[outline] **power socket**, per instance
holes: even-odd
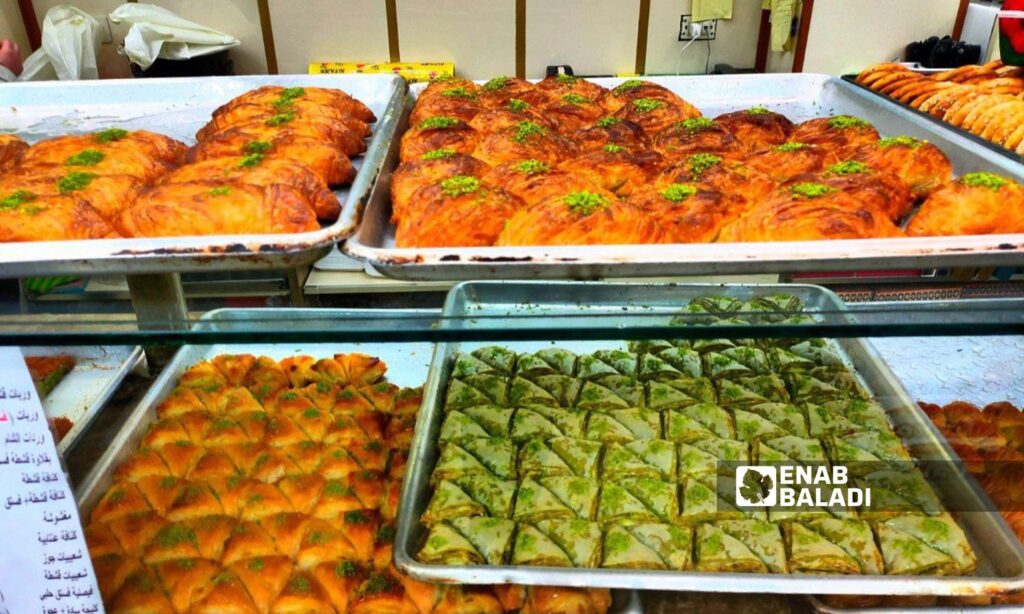
[[[714,19],[697,23],[702,27],[702,32],[695,40],[701,41],[710,40],[715,40],[717,32],[717,19]],[[685,14],[680,16],[680,26],[678,40],[682,42],[692,40],[692,36],[690,32],[691,18],[691,14]]]

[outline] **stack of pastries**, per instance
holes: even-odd
[[[857,82],[871,89],[972,133],[1018,154],[1024,154],[1024,68],[1004,65],[999,59],[983,65],[970,65],[935,74],[920,74],[899,63],[883,63],[868,67],[857,76]]]
[[[555,347],[521,355],[502,347],[483,348],[454,357],[438,440],[440,453],[431,475],[433,494],[420,519],[429,532],[417,557],[426,564],[468,564],[723,572],[897,575],[970,575],[978,561],[965,535],[913,461],[881,405],[873,400],[832,342],[822,339],[696,339],[631,342],[629,350],[613,349],[580,355]],[[844,466],[852,484],[872,490],[871,503],[852,507],[738,507],[734,466],[779,464],[811,467]],[[710,295],[691,302],[684,318],[736,324],[751,316],[791,324],[806,321],[794,296],[766,296],[747,301]]]
[[[399,389],[385,379],[386,365],[376,358],[360,354],[339,354],[327,359],[297,356],[279,361],[250,355],[222,355],[192,366],[156,411],[157,417],[134,453],[114,472],[113,483],[89,514],[86,537],[107,613],[245,613],[430,614],[434,613],[497,614],[513,610],[529,613],[603,614],[610,604],[608,591],[440,586],[417,582],[398,573],[391,564],[391,545],[400,489],[421,394],[419,389]]]
[[[54,137],[29,146],[16,136],[0,136],[0,238],[1,242],[222,234],[294,233],[319,229],[318,220],[332,222],[340,212],[339,202],[330,187],[351,182],[355,173],[349,157],[363,153],[374,115],[365,105],[336,89],[265,86],[241,95],[214,111],[212,120],[196,134],[200,142],[191,149],[174,139],[147,131],[113,128],[89,134]]]
[[[401,142],[399,167],[392,177],[392,215],[398,247],[420,247],[620,244],[841,239],[1024,231],[1024,189],[1011,180],[986,173],[973,173],[954,183],[950,162],[936,146],[908,137],[882,138],[868,122],[850,116],[822,117],[796,125],[782,115],[760,107],[707,118],[685,100],[657,83],[634,79],[609,90],[584,79],[563,75],[532,83],[502,76],[482,85],[459,79],[432,82],[420,94]],[[902,226],[917,203],[925,202],[904,233]]]

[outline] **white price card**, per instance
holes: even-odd
[[[20,350],[16,347],[0,347],[0,535],[0,614],[90,614],[104,611],[73,494],[62,466],[50,428]]]

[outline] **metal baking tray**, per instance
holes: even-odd
[[[981,146],[1020,164],[1024,163],[1024,157],[1014,151],[1009,150],[994,142],[984,138],[960,127],[947,122],[940,118],[920,110],[880,92],[874,90],[856,81],[857,75],[843,75],[843,81],[868,92],[902,108],[911,113],[923,117],[968,139]],[[943,69],[935,72],[944,72]]]
[[[814,611],[823,614],[975,614],[1020,614],[1024,607],[1018,604],[992,605],[944,605],[922,606],[884,606],[861,608],[843,608],[830,606],[817,597],[808,595],[808,599]]]
[[[343,208],[337,221],[319,230],[296,234],[218,235],[189,237],[135,238],[48,242],[0,243],[0,277],[64,274],[135,273],[285,268],[308,264],[325,255],[335,243],[354,232],[397,129],[407,87],[402,77],[390,75],[254,75],[250,76],[23,83],[5,84],[0,112],[0,131],[12,132],[30,142],[59,135],[88,132],[114,126],[158,132],[192,144],[195,132],[209,120],[212,111],[232,98],[254,88],[269,85],[340,88],[369,106],[377,117],[366,153],[352,161],[359,170],[353,184],[336,192]]]
[[[390,177],[397,165],[399,138],[393,140],[384,170],[373,191],[360,228],[342,247],[347,254],[365,260],[386,276],[407,280],[439,280],[559,278],[590,279],[614,277],[770,273],[807,271],[1014,265],[1024,263],[1024,235],[1015,235],[752,243],[444,248],[396,248],[390,216]],[[762,105],[798,121],[824,115],[853,114],[869,120],[884,136],[905,134],[928,140],[941,148],[952,161],[957,174],[983,170],[996,172],[1024,182],[1024,167],[931,120],[919,116],[836,77],[813,74],[776,74],[685,77],[648,77],[687,99],[709,116]],[[610,88],[622,82],[622,78],[599,78],[592,81]],[[399,136],[406,129],[407,117],[403,117]],[[413,86],[413,97],[421,89]]]
[[[805,594],[963,595],[1002,593],[1024,588],[1024,549],[998,513],[971,512],[956,515],[980,560],[976,577],[821,576],[550,568],[516,566],[448,566],[423,564],[414,559],[427,533],[419,520],[431,497],[429,478],[438,457],[437,438],[442,420],[445,389],[455,355],[487,343],[442,343],[436,349],[411,452],[409,473],[404,484],[394,553],[398,568],[421,580],[454,583],[520,583],[684,591]],[[636,314],[664,314],[664,325],[690,299],[711,294],[743,298],[782,293],[802,298],[809,313],[821,312],[823,319],[855,317],[842,313],[843,303],[833,292],[817,286],[804,285],[680,284],[676,285],[551,282],[464,282],[451,290],[444,308],[445,316],[535,315],[538,320],[570,314],[619,313],[621,318]],[[890,369],[866,340],[852,338],[833,341],[849,365],[853,367],[864,385],[887,410],[896,431],[917,459],[953,462],[956,457],[922,410],[909,398]],[[993,509],[986,495],[966,473],[956,473],[943,483],[934,485],[942,495],[957,493],[977,505],[971,509]],[[611,341],[562,342],[558,344],[580,353],[613,346]],[[514,351],[533,351],[553,344],[545,341],[502,343]]]
[[[67,417],[72,423],[72,427],[58,445],[58,450],[65,455],[78,443],[80,437],[86,430],[129,373],[143,358],[142,348],[137,346],[77,346],[73,347],[27,347],[22,350],[24,356],[38,356],[71,355],[75,360],[75,366],[41,402],[47,418]]]
[[[373,343],[315,344],[236,344],[183,346],[153,384],[146,394],[126,418],[121,429],[103,455],[76,489],[75,494],[81,517],[87,520],[92,510],[112,484],[114,470],[135,452],[151,424],[157,420],[156,409],[160,402],[168,396],[187,369],[198,362],[222,354],[250,353],[280,359],[301,353],[323,358],[341,352],[360,352],[378,357],[388,365],[387,379],[397,385],[409,387],[420,386],[427,380],[434,345],[427,343]],[[385,318],[391,315],[414,315],[434,312],[417,310],[323,309],[226,309],[210,311],[194,326],[196,330],[212,332],[228,330],[251,330],[254,321],[264,325],[275,319],[294,327],[301,327],[303,319],[318,321],[333,318],[343,321],[347,318]],[[636,591],[613,591],[613,604],[608,614],[643,614],[640,598]]]

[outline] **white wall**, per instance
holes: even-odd
[[[708,56],[707,42],[695,42],[679,55],[686,43],[678,41],[680,15],[692,13],[691,0],[652,0],[649,27],[646,69],[651,74],[703,73]],[[726,63],[738,68],[754,67],[761,12],[761,0],[734,0],[733,19],[718,21],[716,40],[711,41],[709,69],[713,70],[716,63]]]
[[[805,56],[804,72],[817,72],[837,75],[858,72],[870,64],[887,61],[902,56],[903,49],[908,43],[935,35],[941,36],[951,34],[960,0],[816,0]]]
[[[31,52],[26,31],[22,22],[17,0],[0,0],[0,39],[5,38],[10,39],[19,45],[23,58],[27,57]]]

